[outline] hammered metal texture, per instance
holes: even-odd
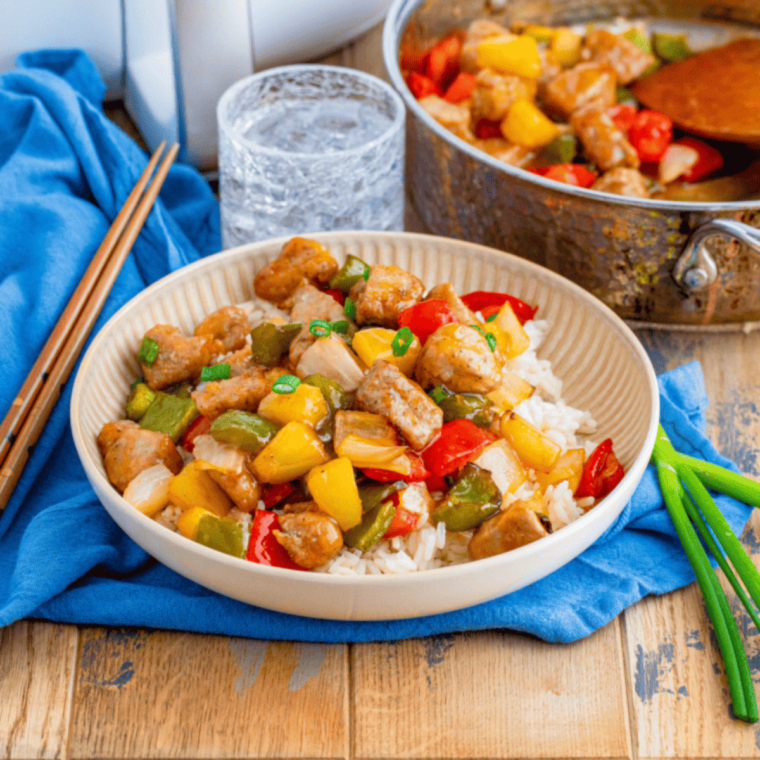
[[[687,296],[672,279],[672,270],[691,232],[713,218],[729,218],[760,228],[760,200],[729,204],[671,204],[665,201],[642,203],[603,193],[583,193],[570,188],[551,189],[531,179],[528,173],[481,159],[484,155],[472,148],[463,149],[454,136],[439,136],[425,120],[410,110],[407,139],[407,174],[416,208],[430,231],[511,252],[552,269],[577,283],[611,307],[622,318],[636,322],[691,326],[736,325],[760,320],[760,256],[738,242],[710,237],[706,245],[718,264],[719,280],[707,291]],[[739,0],[710,3],[701,0],[652,2],[589,2],[585,0],[546,2],[525,0],[509,2],[491,18],[508,23],[514,19],[539,23],[565,23],[627,17],[662,17],[742,22],[760,34],[760,3]],[[396,24],[399,39],[413,10],[410,31],[423,40],[457,27],[464,29],[472,18],[489,15],[484,1],[409,0],[386,25],[386,34]],[[398,62],[387,60],[390,46],[386,45],[386,62],[392,77]],[[413,97],[401,88],[408,106]]]

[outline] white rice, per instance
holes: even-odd
[[[316,572],[347,576],[410,573],[469,562],[467,545],[474,532],[448,533],[443,523],[434,525],[425,511],[419,518],[416,530],[406,536],[382,540],[366,553],[344,546],[331,561],[315,569]],[[566,450],[582,446],[588,456],[597,444],[584,438],[595,431],[596,425],[590,413],[570,407],[561,399],[562,381],[554,375],[549,361],[538,358],[537,352],[549,328],[547,320],[531,320],[523,326],[530,339],[530,346],[524,353],[508,362],[504,370],[517,374],[535,387],[535,393],[516,407],[514,411]],[[552,531],[558,531],[583,514],[586,509],[593,505],[594,499],[575,500],[566,480],[544,490]],[[288,314],[265,302],[251,301],[238,305],[244,309],[252,326],[276,315],[287,319]],[[528,500],[538,487],[533,470],[528,470],[528,480],[514,493],[505,495],[501,507],[506,510],[515,500]],[[155,521],[174,531],[182,510],[170,505],[160,513]],[[252,519],[250,514],[234,509],[228,515],[244,526],[244,544],[249,541]]]

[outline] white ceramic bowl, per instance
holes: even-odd
[[[469,606],[512,592],[545,576],[579,555],[613,523],[631,496],[643,474],[653,448],[659,414],[659,397],[653,367],[635,335],[611,310],[577,286],[555,274],[523,259],[465,242],[416,234],[371,232],[315,233],[341,262],[349,252],[371,263],[395,264],[416,274],[429,286],[450,281],[461,294],[480,289],[508,292],[539,307],[539,317],[549,320],[551,327],[538,356],[551,360],[555,374],[564,380],[563,398],[573,407],[590,410],[598,423],[598,439],[610,437],[627,474],[613,492],[585,516],[544,539],[505,554],[461,565],[402,575],[345,577],[285,570],[247,562],[210,549],[167,530],[129,505],[109,484],[95,442],[103,423],[121,418],[129,386],[140,373],[135,357],[143,334],[156,323],[175,324],[188,334],[212,309],[252,299],[254,274],[277,256],[285,239],[267,241],[226,251],[197,262],[157,282],[125,305],[100,331],[84,357],[75,382],[71,406],[71,423],[75,444],[90,482],[109,514],[127,534],[155,558],[191,580],[233,598],[262,607],[303,616],[348,620],[384,620],[435,614]]]

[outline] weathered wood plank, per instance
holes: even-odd
[[[137,630],[83,629],[71,731],[70,758],[84,758],[343,758],[347,756],[348,728],[347,650],[344,646],[280,643],[226,637]]]
[[[529,637],[503,632],[444,635],[418,640],[352,646],[351,658],[354,700],[354,752],[356,758],[630,758],[629,727],[617,620],[585,640],[569,645],[550,645]]]
[[[43,622],[21,621],[0,630],[0,757],[10,760],[55,760],[65,758],[71,707],[69,698],[74,670],[78,633],[76,627]]]
[[[624,630],[627,649],[635,740],[640,758],[747,758],[760,756],[760,729],[733,719],[724,667],[696,583],[665,597],[649,598],[626,611]],[[760,387],[756,364],[760,342],[760,334],[653,333],[643,331],[640,335],[659,372],[695,359],[701,362],[711,403],[707,413],[709,434],[719,450],[737,462],[744,472],[757,478],[759,470],[760,415],[755,403]],[[760,686],[760,636],[725,579],[723,584],[740,628],[756,686]],[[760,567],[760,514],[755,512],[742,537],[743,543]]]

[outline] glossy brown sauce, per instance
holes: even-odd
[[[760,146],[760,39],[746,38],[692,56],[682,61],[666,65],[658,71],[634,83],[630,88],[637,99],[647,107],[667,114],[680,129],[706,137]]]

